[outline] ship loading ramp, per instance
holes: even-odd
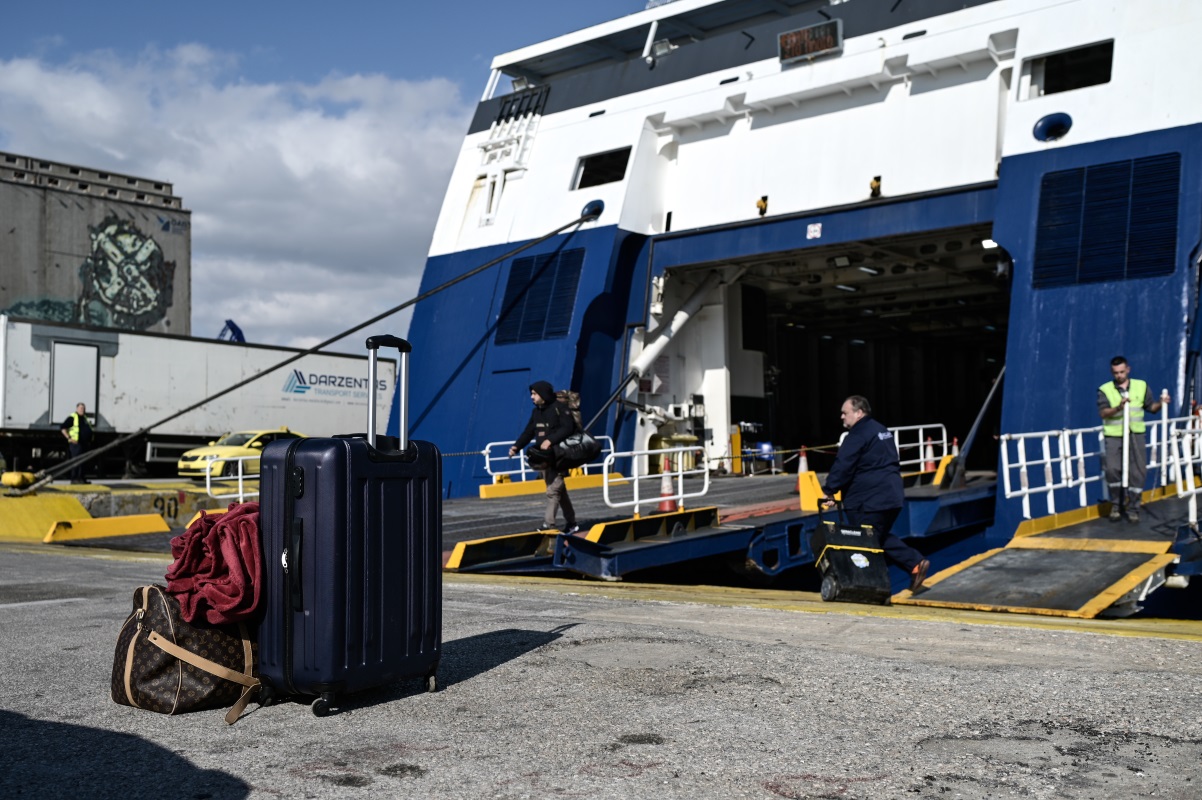
[[[1202,540],[1188,523],[1186,501],[1158,490],[1149,494],[1164,496],[1143,506],[1140,523],[1114,522],[1100,516],[1098,506],[1026,521],[1006,547],[990,550],[931,576],[917,594],[906,590],[893,597],[894,604],[1007,612],[1076,618],[1123,617],[1138,613],[1149,594],[1169,582],[1183,587],[1188,580],[1187,571],[1197,568],[1197,551],[1202,551]],[[1171,578],[1167,573],[1175,566],[1186,568],[1174,570]]]
[[[525,573],[569,572],[600,580],[619,581],[645,570],[668,568],[687,572],[703,559],[721,557],[736,572],[757,582],[768,582],[789,569],[812,566],[815,560],[809,536],[820,523],[814,493],[803,488],[800,496],[781,492],[796,485],[796,477],[781,475],[722,480],[715,483],[740,486],[775,485],[778,500],[749,503],[750,497],[742,497],[733,504],[721,497],[689,495],[688,488],[662,500],[678,505],[678,509],[634,516],[616,517],[593,524],[583,535],[567,536],[552,532],[524,532],[458,541],[449,555],[445,569],[458,572]],[[905,536],[932,540],[982,528],[992,519],[995,493],[994,480],[971,480],[959,489],[939,489],[938,472],[926,475],[927,483],[907,487],[907,513],[899,520],[898,529]],[[631,482],[647,479],[658,483],[662,476],[632,476]],[[698,507],[684,509],[685,499],[697,501]],[[575,497],[579,514],[582,497]]]

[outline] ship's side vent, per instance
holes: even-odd
[[[514,259],[505,289],[501,314],[496,330],[494,341],[499,345],[565,338],[570,328],[585,251],[581,247],[559,253]]]
[[[1180,165],[1180,153],[1168,154],[1048,173],[1042,179],[1033,271],[1033,286],[1041,288],[1169,275],[1176,269]]]

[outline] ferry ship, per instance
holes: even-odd
[[[1171,418],[1188,419],[1197,378],[1199,265],[1202,259],[1202,87],[1183,64],[1202,33],[1202,4],[1157,0],[678,0],[653,3],[633,14],[498,55],[460,151],[433,236],[421,292],[463,279],[417,305],[408,335],[414,346],[410,423],[414,437],[435,440],[446,453],[477,453],[489,442],[511,442],[529,414],[528,386],[538,379],[581,393],[583,417],[622,450],[644,450],[666,441],[696,441],[713,468],[733,468],[732,431],[788,453],[809,445],[811,468],[825,472],[823,445],[839,440],[839,405],[848,394],[864,395],[887,426],[939,422],[962,439],[975,435],[967,466],[1000,472],[988,543],[1007,542],[1026,518],[1096,503],[1103,485],[1060,478],[1065,462],[1022,472],[1023,486],[1046,485],[1034,506],[1004,452],[1009,434],[1090,429],[1100,424],[1094,397],[1119,353],[1153,392],[1168,391]],[[490,477],[481,458],[448,457],[444,469],[447,496],[473,495]],[[1149,491],[1169,472],[1164,460],[1150,470]]]

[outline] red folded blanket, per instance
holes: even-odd
[[[210,624],[220,625],[252,620],[260,606],[263,569],[259,532],[259,502],[231,504],[226,514],[210,515],[203,511],[184,533],[172,539],[170,544],[174,561],[165,576],[168,591],[178,599],[183,618],[191,624],[201,617]]]

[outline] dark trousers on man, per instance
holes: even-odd
[[[564,477],[568,470],[561,470],[552,462],[545,467],[544,477],[547,485],[546,495],[547,501],[544,513],[544,529],[556,528],[558,511],[562,507],[565,519],[565,528],[570,529],[576,525],[576,515],[565,485]]]
[[[1121,436],[1104,438],[1103,469],[1111,503],[1120,509],[1139,510],[1147,474],[1146,457],[1146,434],[1131,432],[1128,441],[1129,449],[1127,482],[1124,487],[1122,466],[1123,441]]]
[[[849,521],[853,526],[871,525],[877,535],[885,554],[886,558],[904,569],[909,573],[923,560],[922,554],[908,545],[898,537],[892,534],[891,529],[902,509],[898,508],[881,511],[847,510]]]
[[[79,483],[84,481],[84,465],[81,463],[73,466],[69,472],[68,479],[73,483]],[[85,446],[77,442],[68,442],[69,458],[73,459],[83,454],[86,450]]]

